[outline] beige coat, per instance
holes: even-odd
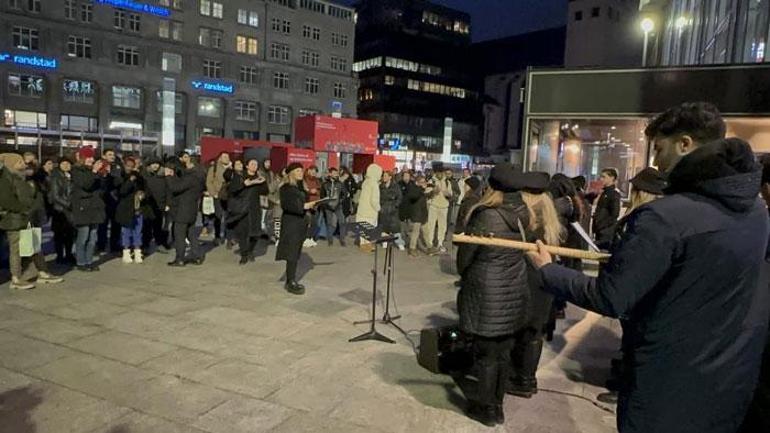
[[[380,208],[380,190],[379,186],[383,171],[381,167],[376,164],[371,164],[367,169],[364,182],[362,183],[360,197],[355,222],[368,222],[376,227]]]
[[[226,167],[217,161],[211,166],[209,168],[207,172],[206,183],[206,190],[210,196],[217,198],[222,188],[225,183],[224,174],[226,170]]]

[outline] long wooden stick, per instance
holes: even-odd
[[[511,240],[491,237],[473,236],[461,234],[455,234],[453,237],[453,242],[462,243],[509,248],[535,252],[539,250],[535,243],[531,243]],[[545,249],[551,254],[563,257],[602,261],[606,261],[610,258],[610,254],[596,252],[569,248],[545,245]]]

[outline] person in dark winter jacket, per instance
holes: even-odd
[[[458,294],[457,301],[461,329],[474,336],[474,354],[478,380],[477,395],[466,395],[469,401],[467,415],[489,426],[504,423],[502,404],[511,363],[510,352],[514,342],[513,335],[525,324],[530,295],[527,283],[526,263],[523,252],[514,249],[466,244],[460,244],[457,255],[457,269],[461,276],[461,288]],[[466,226],[466,233],[477,235],[488,235],[494,233],[495,237],[522,241],[522,235],[519,228],[529,226],[529,215],[520,192],[522,188],[522,175],[510,163],[500,163],[493,168],[490,178],[490,187],[480,201],[470,212]]]
[[[167,186],[163,171],[159,159],[151,158],[146,161],[145,168],[142,173],[142,177],[146,186],[145,193],[145,223],[143,226],[143,244],[148,249],[153,239],[156,247],[161,251],[165,252],[169,249],[168,240],[168,233],[165,229],[164,221],[168,207],[167,190]]]
[[[269,189],[266,178],[259,173],[259,165],[256,159],[248,160],[243,174],[234,174],[231,180],[227,183],[228,193],[228,217],[227,221],[228,227],[234,227],[235,236],[239,239],[240,253],[241,257],[240,264],[244,265],[253,259],[254,250],[262,233],[262,214],[263,210],[260,204],[260,196],[267,196]]]
[[[418,244],[423,225],[428,221],[428,205],[427,203],[428,195],[432,193],[432,189],[427,186],[427,182],[425,177],[421,175],[416,178],[415,182],[407,184],[402,203],[402,217],[408,222],[409,228],[409,256],[416,257],[417,255]]]
[[[114,149],[109,149],[103,148],[101,156],[101,170],[97,173],[101,176],[102,198],[104,205],[106,218],[99,226],[97,246],[97,251],[109,251],[113,253],[118,253],[122,250],[121,241],[121,226],[115,219],[115,214],[117,209],[118,199],[117,183],[120,181],[123,169],[122,164]]]
[[[341,199],[342,210],[346,218],[357,213],[356,205],[354,202],[353,198],[360,188],[360,186],[356,181],[350,170],[346,167],[341,167],[340,172],[340,180],[343,184],[344,187],[343,192],[343,196]]]
[[[300,295],[305,293],[305,287],[297,282],[296,271],[306,233],[310,223],[306,217],[306,211],[316,206],[318,202],[306,202],[306,194],[303,188],[304,170],[302,165],[298,163],[292,163],[286,168],[287,178],[285,183],[280,189],[280,198],[282,210],[281,229],[276,255],[276,260],[286,260],[286,282],[285,287],[290,293]]]
[[[398,237],[396,244],[400,250],[405,249],[403,240],[401,240],[401,226],[399,216],[399,207],[401,203],[401,190],[397,182],[393,178],[392,174],[388,171],[384,171],[380,185],[380,209],[378,219],[379,224],[382,231]]]
[[[75,228],[72,223],[72,204],[71,200],[72,190],[72,178],[71,174],[72,166],[72,162],[67,158],[63,157],[59,161],[58,167],[54,169],[50,177],[49,186],[49,201],[51,208],[51,228],[53,232],[55,249],[57,257],[56,262],[60,264],[68,263],[72,265],[76,263],[73,249],[75,237]]]
[[[203,265],[204,257],[199,247],[198,234],[195,225],[205,185],[205,173],[197,168],[192,160],[188,157],[178,171],[171,168],[166,168],[166,180],[170,203],[169,218],[174,223],[173,230],[174,244],[176,252],[175,260],[169,263],[169,266],[182,267],[189,263],[196,265]],[[189,255],[186,255],[186,239],[190,244]]]
[[[97,241],[99,225],[104,223],[106,215],[102,183],[109,174],[110,166],[101,160],[94,162],[94,149],[86,145],[78,151],[76,164],[72,171],[72,220],[77,232],[75,244],[76,253],[77,269],[83,272],[91,272],[99,270],[99,267],[93,264],[93,258]]]
[[[618,430],[622,433],[734,433],[744,418],[758,375],[767,332],[769,299],[766,281],[761,278],[769,232],[767,211],[759,198],[761,171],[748,144],[738,139],[719,140],[699,146],[690,134],[660,135],[661,123],[653,120],[651,138],[655,141],[657,166],[672,167],[666,196],[639,208],[628,218],[622,238],[611,252],[612,256],[596,279],[551,263],[550,255],[543,250],[530,256],[541,271],[547,291],[563,296],[577,305],[607,316],[624,318],[624,340],[628,349],[624,356],[624,376],[620,387],[618,413]],[[680,161],[673,164],[660,158],[668,152]],[[701,117],[717,111],[700,108]],[[662,118],[673,117],[668,111]]]
[[[618,171],[612,167],[602,170],[600,178],[604,189],[596,200],[592,227],[597,246],[602,249],[607,249],[614,233],[617,222],[620,215],[621,199],[620,193],[617,188]]]
[[[528,285],[530,301],[526,310],[526,322],[515,334],[515,342],[511,352],[512,370],[506,392],[520,397],[529,398],[539,390],[536,377],[543,346],[543,342],[549,320],[552,316],[552,308],[553,296],[543,291],[543,283],[537,271],[528,264]],[[526,240],[542,239],[550,245],[559,246],[567,236],[562,222],[572,210],[570,205],[561,209],[561,215],[547,190],[550,183],[550,176],[543,172],[528,172],[523,175],[522,198],[527,207],[529,218],[529,225],[524,227]]]
[[[125,159],[124,166],[121,176],[115,183],[118,201],[115,213],[115,220],[121,227],[121,244],[123,248],[122,262],[127,264],[134,263],[139,264],[143,262],[142,249],[142,236],[144,221],[143,208],[145,201],[146,184],[136,168],[136,161],[130,157]]]
[[[10,285],[10,289],[23,290],[31,289],[36,286],[32,281],[36,278],[39,283],[57,283],[62,281],[61,277],[56,277],[48,273],[44,255],[40,252],[32,254],[30,258],[21,256],[21,231],[27,229],[30,224],[30,216],[36,205],[36,201],[34,187],[24,179],[25,164],[21,155],[10,153],[0,154],[0,230],[5,230],[9,245],[9,266],[12,278]],[[35,267],[28,266],[30,260]]]
[[[472,176],[466,178],[463,183],[463,199],[459,206],[457,214],[457,219],[454,225],[454,233],[457,234],[464,233],[465,229],[465,224],[469,211],[479,202],[480,198],[481,182],[478,178]]]
[[[347,231],[347,224],[342,201],[348,196],[347,187],[341,180],[339,176],[339,171],[333,167],[329,169],[329,175],[322,185],[321,190],[321,198],[329,199],[322,203],[321,207],[324,216],[327,229],[327,236],[328,244],[332,247],[334,234],[339,229],[339,239],[341,247],[346,245]]]

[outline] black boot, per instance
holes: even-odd
[[[495,405],[489,405],[483,404],[473,401],[469,401],[468,407],[465,412],[468,417],[489,427],[495,427],[498,423],[498,419]]]
[[[243,255],[245,256],[241,256],[239,263],[239,265],[244,265],[248,263],[249,261],[249,256],[247,255]]]
[[[295,281],[287,281],[285,288],[288,292],[297,295],[303,295],[305,292],[305,287],[299,284]]]
[[[537,393],[537,383],[536,374],[542,351],[543,341],[541,337],[537,336],[534,340],[531,340],[520,343],[517,340],[517,345],[512,352],[514,371],[507,387],[506,392],[513,395],[525,398],[530,398]]]
[[[495,415],[497,424],[501,424],[501,425],[505,423],[504,411],[502,405],[496,405],[495,408]]]

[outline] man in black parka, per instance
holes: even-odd
[[[198,239],[198,233],[195,228],[195,224],[203,192],[205,188],[205,173],[198,169],[192,161],[187,159],[176,173],[174,169],[166,168],[167,191],[169,196],[170,204],[169,217],[174,224],[173,228],[174,244],[176,252],[175,260],[168,265],[178,267],[191,263],[195,265],[201,265],[205,259],[200,249]],[[190,255],[185,257],[186,244],[185,239],[190,241]]]
[[[625,320],[624,333],[628,344],[619,394],[618,428],[621,433],[735,433],[742,422],[756,384],[766,336],[770,302],[766,283],[761,276],[768,236],[767,210],[758,197],[762,172],[749,145],[738,139],[707,141],[715,136],[724,136],[725,126],[715,107],[702,103],[677,106],[652,121],[646,133],[653,142],[657,166],[670,174],[667,196],[637,209],[627,220],[625,230],[597,279],[552,263],[549,254],[543,250],[529,256],[541,271],[546,290],[586,309]]]

